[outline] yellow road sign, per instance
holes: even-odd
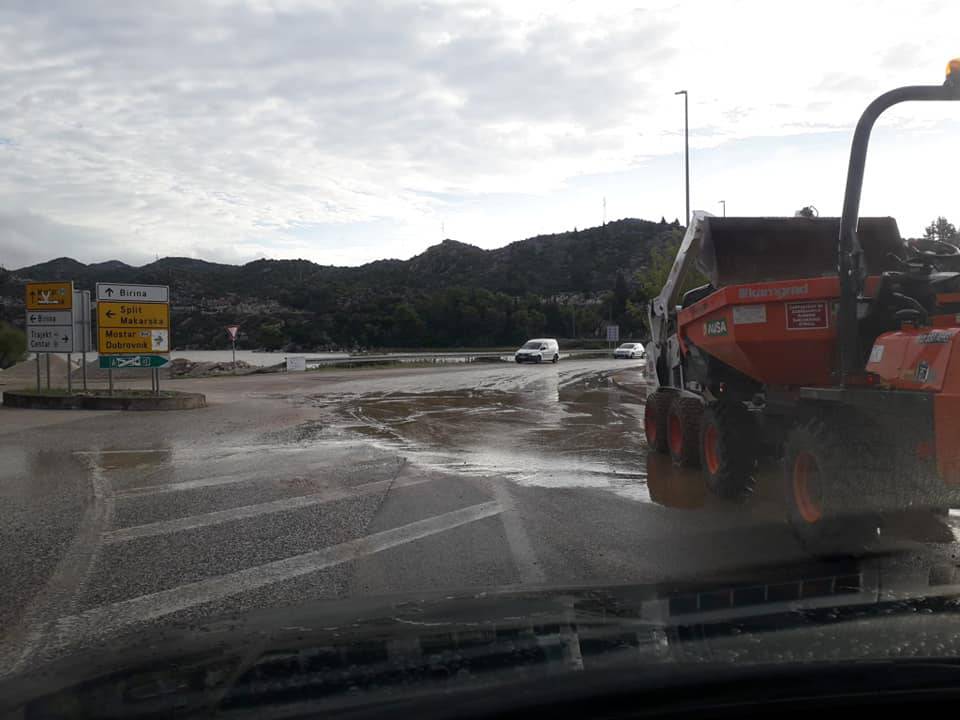
[[[62,282],[47,282],[27,283],[25,287],[27,310],[72,310],[73,292],[73,281],[64,281]]]
[[[98,331],[98,353],[102,355],[116,355],[150,353],[169,353],[169,331],[165,329],[151,329],[107,328],[100,327]]]
[[[97,305],[98,326],[102,328],[170,329],[169,315],[169,305],[165,303],[148,303],[99,301]]]

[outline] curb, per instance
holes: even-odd
[[[4,391],[2,404],[6,407],[28,409],[73,410],[126,410],[137,411],[186,410],[206,407],[206,397],[199,393],[185,393],[179,392],[174,395],[158,396],[124,396],[120,394],[113,396],[87,395],[53,396],[21,391]]]

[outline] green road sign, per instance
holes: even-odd
[[[130,368],[143,369],[153,369],[167,367],[170,362],[169,357],[160,355],[117,355],[105,356],[101,355],[99,358],[99,367],[102,369],[126,369]]]

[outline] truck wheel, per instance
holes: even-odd
[[[700,455],[699,444],[701,419],[703,415],[703,403],[699,398],[678,395],[671,402],[668,409],[667,432],[669,453],[676,466],[697,467],[700,462]]]
[[[647,443],[650,448],[660,453],[669,454],[667,421],[670,404],[676,394],[675,390],[661,388],[646,397],[644,412],[644,426]]]
[[[786,442],[784,456],[784,497],[788,521],[795,535],[803,547],[813,555],[823,557],[861,554],[877,540],[877,519],[871,510],[861,509],[858,513],[857,498],[870,502],[871,469],[858,466],[859,453],[850,451],[848,438],[841,429],[818,419],[791,430]]]
[[[753,418],[744,406],[737,402],[723,401],[709,404],[704,410],[700,426],[699,443],[700,459],[708,489],[722,499],[739,501],[751,496],[755,485],[756,450],[751,445],[756,437]]]

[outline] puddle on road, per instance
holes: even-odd
[[[315,404],[329,412],[329,427],[364,436],[367,441],[405,455],[410,462],[429,468],[475,477],[502,477],[521,485],[535,487],[600,489],[637,502],[651,502],[648,485],[647,451],[642,429],[642,396],[626,391],[611,378],[615,372],[638,384],[643,381],[639,372],[612,367],[594,369],[578,367],[565,372],[523,373],[486,373],[470,388],[454,388],[432,391],[343,394],[332,403],[330,394],[315,398]]]

